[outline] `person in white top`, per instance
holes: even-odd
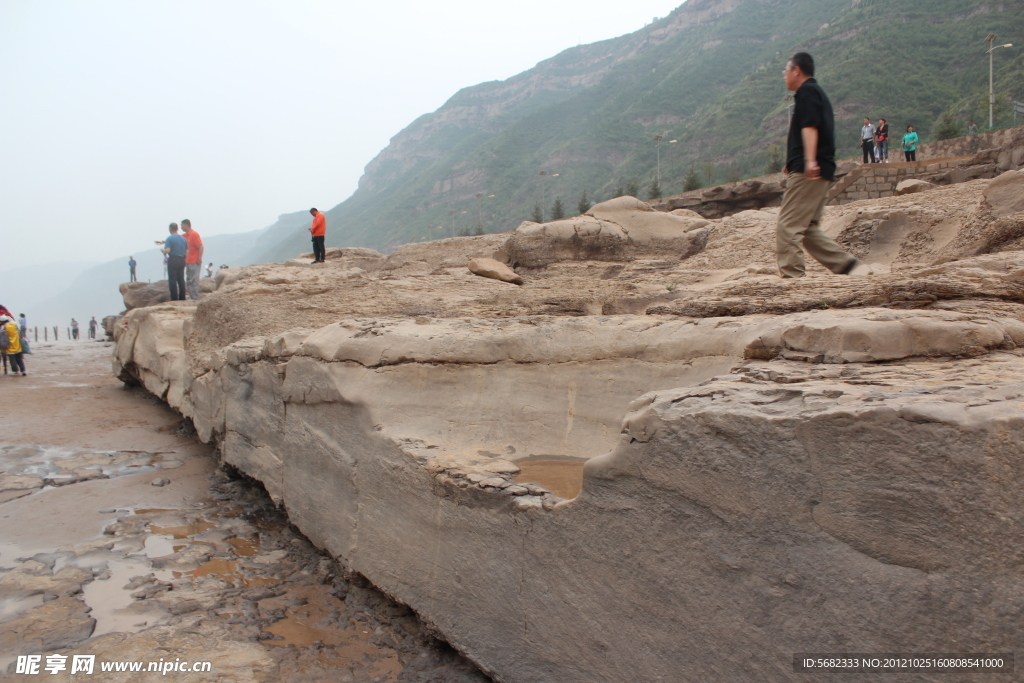
[[[875,137],[876,129],[868,117],[864,117],[861,135],[863,158],[863,163],[876,163],[876,158],[874,153]]]

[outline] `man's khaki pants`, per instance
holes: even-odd
[[[791,173],[788,178],[782,205],[777,224],[777,258],[780,272],[783,278],[801,277],[805,275],[804,249],[815,259],[834,273],[839,273],[849,266],[855,257],[844,251],[820,229],[819,225],[826,201],[830,182],[823,179],[808,179],[803,173]]]

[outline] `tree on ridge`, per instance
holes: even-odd
[[[580,199],[577,207],[578,211],[578,215],[583,215],[591,208],[592,204],[588,199],[586,191],[584,190]]]
[[[552,220],[559,220],[565,218],[565,213],[562,201],[560,197],[557,197],[552,207],[551,215]]]

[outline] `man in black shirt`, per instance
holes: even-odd
[[[834,118],[832,107],[826,95],[814,78],[814,61],[808,53],[796,53],[788,62],[784,74],[787,88],[795,92],[795,105],[788,134],[786,167],[787,185],[777,225],[777,256],[780,273],[785,278],[805,276],[803,249],[835,274],[849,274],[858,263],[857,259],[843,250],[819,228],[830,185],[835,173]]]

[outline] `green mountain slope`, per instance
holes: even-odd
[[[328,246],[367,246],[383,250],[401,243],[478,230],[494,232],[513,228],[541,203],[548,218],[553,199],[561,198],[571,216],[583,191],[591,200],[602,201],[633,182],[644,197],[657,174],[655,135],[661,135],[661,192],[679,192],[686,172],[694,166],[712,181],[761,173],[768,159],[768,147],[784,140],[789,100],[780,74],[788,56],[799,49],[812,52],[818,64],[818,79],[832,98],[837,117],[837,143],[841,155],[857,152],[860,118],[885,116],[895,133],[910,123],[927,136],[943,111],[987,121],[976,103],[986,101],[988,63],[982,38],[992,30],[1003,40],[1024,46],[1024,0],[690,0],[666,17],[630,35],[568,50],[507,81],[480,84],[460,91],[436,112],[422,116],[392,139],[390,145],[368,164],[355,194],[328,212]],[[1021,100],[1020,61],[1014,49],[997,52],[999,86]],[[310,248],[307,233],[294,229],[265,255],[278,261]]]

